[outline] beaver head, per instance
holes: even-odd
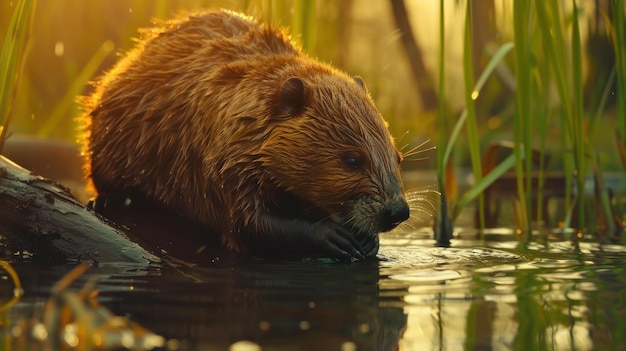
[[[273,127],[261,148],[261,163],[279,188],[296,199],[295,203],[304,204],[298,211],[314,220],[329,219],[349,230],[362,240],[377,240],[377,233],[391,230],[409,217],[409,208],[403,194],[399,168],[403,156],[395,147],[384,120],[377,111],[362,80],[358,78],[350,79],[337,74],[329,75],[320,74],[304,78],[292,77],[283,82],[279,89]]]

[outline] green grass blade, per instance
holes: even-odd
[[[572,47],[572,78],[573,82],[572,86],[573,94],[572,105],[573,113],[572,120],[573,128],[574,150],[574,160],[577,168],[576,179],[578,198],[578,208],[579,230],[586,230],[585,211],[585,179],[587,171],[587,161],[586,154],[589,148],[584,134],[583,97],[582,57],[580,33],[578,15],[578,8],[575,0],[572,0],[573,11],[571,43]]]
[[[446,155],[454,141],[450,141],[447,135],[448,131],[448,119],[446,111],[445,98],[445,19],[445,9],[444,0],[440,0],[439,4],[440,8],[439,15],[439,49],[438,60],[439,66],[438,75],[439,79],[438,96],[438,110],[439,132],[439,151],[437,154],[437,176],[440,198],[434,231],[436,241],[439,246],[448,246],[452,235],[452,229],[453,225],[448,212],[448,207],[446,193],[446,165],[449,154]]]
[[[577,201],[580,229],[584,229],[584,181],[586,174],[585,145],[586,141],[582,130],[583,120],[582,101],[575,101],[575,99],[580,98],[582,89],[582,75],[580,67],[580,39],[578,26],[577,9],[574,5],[571,40],[567,41],[562,30],[564,26],[561,19],[561,13],[558,0],[535,1],[537,17],[546,57],[552,72],[561,103],[563,134],[563,150],[571,151],[570,155],[564,159],[564,170],[566,177],[566,206],[569,212],[574,204],[570,202],[571,194],[572,174],[576,175],[576,187],[580,196]],[[567,42],[572,43],[572,51],[568,51]],[[571,60],[567,53],[571,53]]]
[[[589,118],[589,135],[594,135],[596,124],[606,107],[608,99],[612,92],[612,88],[616,81],[616,69],[615,65],[612,69],[606,82],[595,111]]]
[[[0,153],[7,133],[11,117],[13,105],[17,91],[17,87],[23,66],[24,58],[28,43],[31,30],[32,19],[34,15],[35,1],[27,0],[23,0],[17,2],[6,34],[0,55],[0,115],[2,118],[2,126],[0,129]]]
[[[552,104],[551,99],[551,80],[549,68],[547,64],[543,63],[536,66],[533,82],[533,87],[532,98],[534,102],[532,113],[535,121],[534,126],[539,139],[539,161],[537,175],[537,188],[535,196],[536,201],[535,206],[535,211],[537,223],[541,226],[547,218],[543,218],[544,212],[544,192],[546,171],[546,147],[548,143],[548,133],[551,117],[551,108]]]
[[[491,58],[486,67],[485,67],[477,81],[472,94],[479,95],[484,85],[495,69],[509,52],[513,49],[514,45],[512,42],[507,42],[500,46]],[[453,129],[446,145],[444,155],[442,162],[444,166],[449,160],[453,147],[464,124],[467,118],[467,109],[465,108],[462,112]]]
[[[462,112],[454,126],[450,136],[448,142],[445,152],[444,151],[443,163],[444,167],[449,160],[454,145],[467,119],[467,109],[465,108]]]
[[[474,78],[472,54],[472,40],[471,35],[472,31],[471,14],[471,2],[468,0],[466,8],[464,44],[463,59],[464,84],[465,88],[465,107],[467,111],[467,119],[466,126],[468,141],[468,146],[471,160],[473,175],[476,182],[480,182],[482,177],[482,170],[480,150],[480,140],[476,117],[475,104],[474,102],[477,97],[474,88]],[[480,194],[478,198],[479,204],[479,224],[482,230],[485,226],[484,205],[483,207],[484,199]]]
[[[463,208],[482,194],[484,190],[505,173],[515,165],[515,155],[511,154],[477,182],[461,196],[454,211],[453,218],[454,220],[458,216]]]
[[[595,157],[593,161],[594,187],[596,202],[596,206],[600,208],[597,211],[599,216],[598,229],[604,232],[603,235],[607,235],[614,236],[617,228],[611,203],[609,192],[604,182],[604,177],[602,171],[597,162],[598,157]]]
[[[532,218],[528,215],[530,212],[530,191],[532,190],[529,183],[530,171],[530,156],[525,163],[523,157],[524,147],[530,148],[529,136],[530,134],[530,107],[531,101],[530,97],[531,87],[531,51],[529,41],[530,9],[531,3],[522,1],[514,1],[514,29],[515,51],[515,71],[517,82],[514,124],[514,145],[515,167],[518,195],[518,197],[526,213],[522,217],[528,219],[525,224],[526,228],[519,228],[524,229],[529,237],[531,225],[528,221]]]
[[[472,95],[478,96],[484,85],[495,69],[501,62],[508,53],[512,50],[514,46],[512,42],[507,42],[500,46],[481,73],[472,91]],[[467,119],[468,113],[467,107],[462,112],[454,126],[450,135],[447,139],[447,144],[441,143],[440,149],[445,146],[445,150],[441,159],[438,164],[439,169],[439,174],[445,173],[445,166],[449,161],[453,147]],[[454,207],[454,213],[458,215],[461,210],[483,190],[496,179],[492,179],[484,184],[481,183],[485,180],[476,180],[482,185],[476,184],[469,190],[470,194],[465,194],[461,197],[465,200],[459,200]],[[483,188],[478,191],[474,189],[478,186]],[[476,196],[472,196],[474,192]]]
[[[504,58],[514,47],[514,42],[506,42],[501,45],[496,51],[493,55],[485,68],[476,82],[474,89],[475,96],[478,96],[480,91],[484,85],[491,74]]]
[[[26,1],[19,1],[17,4],[12,16],[4,41],[0,55],[0,96],[2,99],[2,107],[4,107],[13,79],[15,64],[20,54],[18,44],[19,46],[19,25],[23,17],[27,12],[25,11]]]
[[[625,39],[624,8],[624,0],[615,0],[615,6],[613,14],[614,18],[613,19],[613,42],[616,64],[617,85],[616,108],[619,134],[622,140],[626,140],[626,45],[624,45],[626,38]]]
[[[451,141],[447,134],[448,132],[448,127],[445,100],[445,29],[444,25],[445,21],[444,14],[444,0],[440,0],[439,3],[440,8],[439,17],[439,41],[438,64],[438,78],[439,82],[438,91],[439,98],[438,103],[439,140],[439,151],[437,154],[437,170],[442,180],[441,187],[445,181],[445,167],[446,161],[449,157],[449,153],[451,149],[450,145],[454,144],[454,140]]]

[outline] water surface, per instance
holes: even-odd
[[[231,344],[243,340],[253,341],[265,350],[620,350],[626,349],[626,247],[574,241],[562,237],[537,239],[528,244],[510,232],[497,232],[481,241],[470,235],[457,237],[450,248],[435,248],[430,230],[383,234],[379,261],[347,264],[323,260],[292,260],[228,257],[220,257],[195,267],[162,263],[146,266],[119,265],[115,264],[94,266],[71,287],[79,289],[89,277],[99,276],[97,301],[117,315],[125,316],[174,342],[167,347],[185,350],[228,350]],[[71,263],[52,266],[12,255],[5,255],[20,276],[25,292],[19,303],[4,314],[4,345],[18,345],[20,340],[12,336],[9,327],[24,319],[41,318],[52,285],[75,265]],[[0,293],[8,300],[13,286],[3,271]],[[30,349],[41,349],[41,345],[31,344]]]

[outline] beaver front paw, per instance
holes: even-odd
[[[329,220],[314,222],[299,218],[285,218],[266,214],[257,218],[257,227],[251,231],[247,239],[246,250],[258,254],[264,254],[311,255],[319,257],[326,257],[348,262],[364,260],[377,254],[378,248],[378,235],[358,235],[341,225]]]
[[[358,234],[354,234],[357,240],[360,244],[366,257],[369,258],[375,257],[378,253],[379,249],[379,237],[377,233],[360,233]]]
[[[365,260],[367,256],[371,256],[371,251],[372,247],[371,243],[366,242],[360,243],[353,233],[336,223],[330,222],[323,222],[313,226],[311,232],[310,237],[313,241],[313,245],[321,251],[320,253],[328,254],[332,258],[338,259],[342,261],[350,261]],[[376,253],[378,250],[378,245],[376,241]],[[364,249],[363,245],[367,245]]]

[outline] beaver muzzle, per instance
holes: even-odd
[[[383,232],[390,231],[409,218],[410,214],[408,203],[404,199],[400,199],[387,205],[383,210],[381,216],[381,231]]]

